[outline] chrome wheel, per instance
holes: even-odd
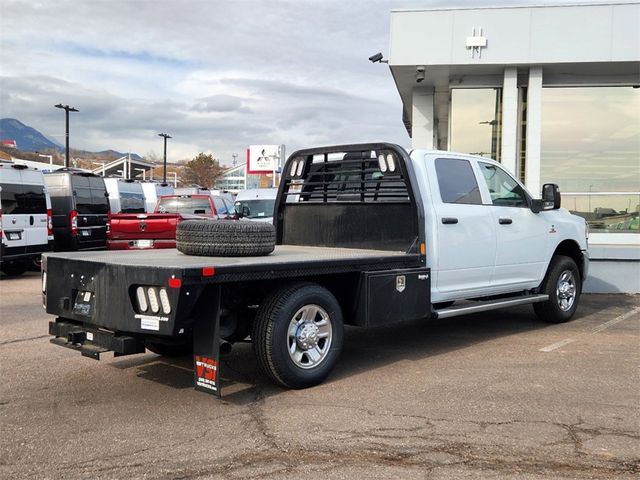
[[[310,304],[299,309],[292,318],[289,324],[288,333],[288,352],[295,365],[304,369],[308,369],[316,367],[323,362],[329,353],[332,341],[332,328],[328,313],[323,308],[318,305]]]
[[[563,311],[567,311],[571,309],[575,301],[577,289],[575,276],[571,270],[564,270],[559,277],[556,289],[556,296],[559,308]]]

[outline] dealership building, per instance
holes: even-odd
[[[590,227],[591,276],[585,289],[594,292],[640,292],[640,2],[617,2],[549,6],[400,10],[391,12],[390,50],[388,63],[403,104],[402,118],[415,148],[451,150],[495,158],[515,174],[537,196],[543,183],[558,183],[562,192],[564,207],[588,220]]]

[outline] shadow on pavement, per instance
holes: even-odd
[[[346,327],[344,347],[340,360],[327,382],[338,380],[400,361],[422,359],[447,353],[488,341],[547,328],[560,328],[537,320],[530,306],[526,306],[440,320],[421,320],[370,329]],[[230,403],[244,405],[280,393],[283,389],[274,385],[259,369],[250,343],[236,343],[231,353],[221,357],[223,399]],[[110,365],[122,369],[136,368],[138,377],[178,389],[193,388],[193,369],[191,357],[169,359],[154,355],[118,360]],[[576,316],[571,325],[578,325],[582,318],[612,307],[612,296],[602,295],[589,295],[584,297]],[[617,295],[615,305],[634,304],[633,298]]]

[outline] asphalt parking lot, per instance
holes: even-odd
[[[0,478],[160,478],[299,478],[320,475],[324,478],[514,478],[546,479],[551,478],[637,478],[640,471],[640,297],[620,295],[584,295],[575,321],[559,325],[539,324],[529,307],[373,330],[348,329],[340,365],[325,384],[299,392],[274,387],[258,370],[250,344],[236,345],[223,362],[223,396],[221,400],[193,391],[190,359],[166,360],[152,353],[119,358],[106,355],[100,363],[49,343],[47,328],[48,317],[41,306],[39,273],[29,273],[20,278],[0,278]]]

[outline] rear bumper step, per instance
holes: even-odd
[[[446,308],[434,311],[434,317],[441,319],[493,310],[503,308],[546,301],[549,299],[549,295],[539,294],[527,295],[514,298],[505,298],[497,300],[492,300],[474,303],[470,305],[468,304]]]
[[[116,335],[115,333],[102,330],[89,328],[77,323],[71,322],[59,318],[54,321],[49,323],[49,334],[57,337],[50,340],[51,343],[78,351],[84,356],[98,360],[100,359],[100,354],[113,351],[115,356],[121,356],[146,352],[144,341],[136,337],[121,335]]]

